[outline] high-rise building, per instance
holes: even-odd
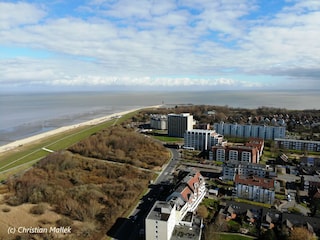
[[[215,129],[217,133],[227,136],[240,137],[247,137],[245,138],[253,137],[257,137],[265,139],[270,139],[272,140],[276,138],[285,138],[286,127],[282,126],[275,126],[257,125],[245,124],[247,125],[236,124],[238,123],[233,124],[221,122],[219,123],[215,123],[214,125],[214,129]]]
[[[187,131],[185,132],[184,139],[184,146],[187,148],[191,148],[197,150],[211,150],[211,147],[217,145],[221,145],[223,141],[223,136],[219,134],[212,130],[194,129],[193,130]]]
[[[152,208],[145,220],[146,230],[146,239],[158,239],[169,240],[171,237],[173,231],[176,224],[175,210],[175,206],[169,205],[171,204],[165,201],[157,201]]]
[[[183,138],[186,131],[192,130],[193,128],[193,116],[188,113],[183,113],[181,114],[168,114],[168,136],[175,137],[179,137]]]
[[[157,239],[162,240],[170,239],[176,230],[186,224],[188,230],[196,226],[193,218],[193,214],[204,197],[206,193],[205,182],[203,176],[197,171],[194,169],[189,172],[182,173],[183,175],[187,174],[178,184],[174,192],[169,195],[166,201],[156,201],[154,205],[145,220],[145,227],[146,239]],[[201,239],[201,229],[200,227],[197,236],[191,239]]]

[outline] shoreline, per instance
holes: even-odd
[[[45,132],[31,136],[26,138],[20,139],[4,145],[0,146],[0,153],[3,153],[17,148],[26,144],[28,144],[42,139],[48,137],[61,133],[78,128],[85,126],[93,126],[110,120],[115,118],[119,118],[122,116],[135,111],[143,109],[152,108],[158,108],[163,105],[156,105],[152,106],[149,106],[132,109],[120,112],[113,113],[105,116],[93,119],[83,122],[75,124],[65,126]]]

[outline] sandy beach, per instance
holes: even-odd
[[[5,145],[1,146],[0,147],[0,153],[15,149],[16,148],[23,145],[31,143],[35,141],[61,133],[70,130],[85,126],[91,126],[99,124],[103,122],[111,120],[111,119],[121,117],[121,116],[141,109],[150,108],[157,108],[161,106],[162,105],[156,105],[154,106],[150,106],[139,108],[133,109],[126,111],[114,113],[109,115],[87,121],[81,123],[65,126],[46,132],[29,137],[15,141]]]

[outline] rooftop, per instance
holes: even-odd
[[[147,217],[149,219],[157,220],[162,221],[167,221],[169,217],[172,210],[172,206],[167,202],[163,201],[156,201],[153,207],[149,213]]]
[[[191,226],[185,225],[176,225],[174,229],[173,233],[171,237],[171,240],[194,240],[201,239],[202,225],[202,221],[200,217],[195,216],[192,218],[193,220],[191,224],[193,224]]]
[[[237,174],[235,177],[235,181],[236,185],[237,183],[254,186],[258,186],[266,189],[270,189],[274,188],[274,179],[262,178],[254,176],[245,176]]]

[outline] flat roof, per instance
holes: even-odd
[[[170,215],[172,208],[172,207],[168,202],[164,201],[156,201],[152,208],[147,217],[147,219],[150,219],[162,221],[167,221]]]

